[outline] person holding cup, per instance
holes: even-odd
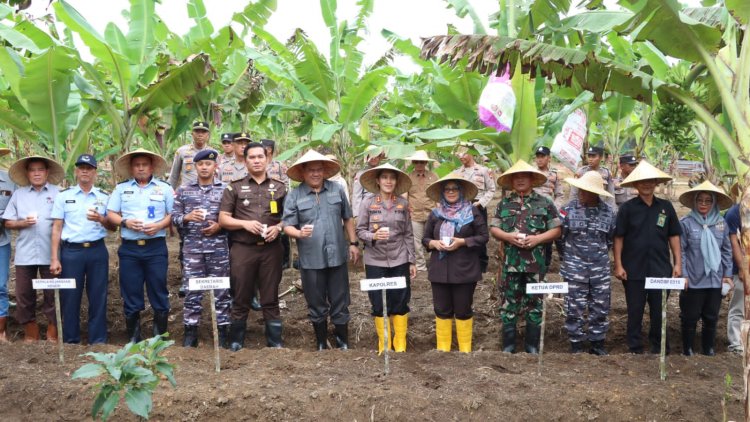
[[[6,229],[18,230],[16,243],[14,263],[16,271],[16,320],[25,327],[24,341],[29,342],[39,340],[39,327],[35,319],[37,295],[33,287],[32,278],[53,278],[50,270],[52,221],[51,214],[55,198],[59,192],[57,185],[63,181],[65,173],[61,165],[50,159],[38,156],[31,156],[16,161],[9,170],[10,177],[19,187],[13,194],[3,215]],[[48,320],[47,333],[47,341],[57,341],[56,315],[53,290],[44,290],[42,310]]]
[[[437,204],[426,221],[422,243],[431,253],[428,269],[428,279],[431,283],[436,329],[436,349],[447,352],[451,351],[453,319],[455,319],[457,340],[459,351],[467,353],[472,350],[473,304],[473,297],[476,285],[482,278],[482,271],[480,259],[482,249],[489,240],[487,224],[480,209],[471,204],[478,192],[476,185],[453,172],[427,187],[427,196]]]
[[[693,346],[698,318],[702,320],[702,354],[710,356],[715,355],[715,342],[717,326],[722,297],[733,287],[732,272],[732,248],[729,227],[718,211],[731,207],[733,203],[732,199],[709,181],[706,181],[679,196],[680,203],[693,211],[680,220],[683,235],[680,237],[682,260],[682,274],[687,280],[687,289],[680,293],[680,316],[682,323],[683,354],[687,356],[693,355]]]
[[[81,301],[85,289],[88,301],[88,344],[102,344],[107,342],[107,306],[109,271],[109,255],[104,241],[108,231],[117,229],[106,219],[106,206],[110,194],[94,186],[97,174],[97,161],[92,154],[81,154],[75,162],[75,174],[77,185],[60,192],[55,199],[51,217],[53,218],[50,271],[54,276],[64,278],[74,278],[76,282],[76,289],[62,289],[60,293],[63,324],[63,342],[77,344],[81,342],[80,327]]]
[[[364,260],[367,279],[389,277],[406,277],[406,287],[401,289],[388,289],[386,295],[389,318],[393,340],[388,342],[396,352],[406,352],[409,305],[411,294],[410,282],[417,274],[415,249],[408,201],[400,195],[409,191],[411,180],[407,174],[389,164],[384,164],[365,171],[360,178],[361,186],[374,195],[365,197],[361,203],[356,226],[357,235],[364,243]],[[381,290],[368,291],[376,331],[379,339],[378,352],[382,353],[384,349],[384,317]]]

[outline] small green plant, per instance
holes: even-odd
[[[92,418],[97,419],[101,414],[101,419],[105,421],[109,418],[123,397],[129,410],[134,414],[147,419],[152,409],[152,395],[163,375],[175,387],[176,383],[174,377],[174,365],[170,364],[165,357],[160,355],[166,348],[172,345],[174,341],[162,339],[169,334],[144,340],[138,343],[129,343],[115,353],[98,353],[90,352],[81,356],[89,356],[99,363],[87,363],[73,373],[72,379],[101,377],[106,377],[94,387],[97,392],[92,408]]]
[[[723,416],[722,420],[726,422],[728,419],[728,413],[727,408],[728,402],[731,398],[732,379],[731,375],[727,373],[724,380],[724,393],[721,400],[722,412]]]

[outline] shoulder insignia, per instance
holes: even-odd
[[[100,192],[104,194],[109,196],[110,194],[111,196],[111,192],[109,191],[107,191],[103,189],[99,189]]]
[[[123,184],[128,182],[132,179],[128,179],[124,180],[120,182],[117,183],[119,184]]]
[[[231,185],[232,184],[226,186],[226,188],[227,190],[232,191],[233,189]]]
[[[59,193],[65,192],[71,189],[71,187],[70,187],[63,189],[59,190]]]

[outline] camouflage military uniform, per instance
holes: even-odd
[[[526,312],[526,321],[537,326],[541,323],[542,301],[540,295],[530,295],[525,293],[527,283],[539,283],[541,278],[540,274],[546,273],[545,245],[541,244],[530,250],[520,248],[505,242],[503,270],[499,286],[502,304],[500,311],[503,324],[515,326],[519,314]],[[541,234],[560,225],[559,213],[550,199],[532,191],[530,195],[522,197],[515,192],[511,193],[498,204],[495,216],[491,222],[491,227],[497,227],[508,233],[523,233],[529,235]]]
[[[207,237],[201,231],[205,227],[203,222],[184,222],[184,217],[195,209],[203,209],[207,211],[205,220],[218,221],[219,206],[225,186],[221,181],[209,186],[201,186],[196,182],[187,186],[183,186],[177,189],[172,218],[175,225],[184,229],[183,272],[183,281],[185,285],[190,278],[217,277],[229,277],[229,252],[227,244],[227,234],[222,230],[213,236]],[[184,308],[184,325],[198,325],[202,310],[203,291],[189,291],[185,297]],[[228,289],[218,289],[213,291],[216,299],[217,325],[228,325],[230,321],[230,311],[231,299]]]
[[[635,188],[631,188],[621,187],[620,185],[623,179],[622,177],[618,177],[613,179],[614,188],[615,202],[618,207],[627,201],[638,196],[638,192]]]
[[[244,160],[237,160],[235,157],[235,160],[223,162],[220,167],[220,178],[223,183],[227,184],[245,177],[248,173],[246,165]]]
[[[562,233],[566,253],[559,273],[569,285],[569,292],[565,299],[566,316],[565,326],[572,342],[581,342],[586,340],[584,315],[588,310],[588,341],[603,341],[609,325],[608,318],[610,306],[610,261],[608,252],[612,245],[615,226],[615,216],[611,207],[602,201],[595,207],[587,207],[579,203],[578,199],[574,199],[563,208]]]
[[[616,211],[616,205],[614,199],[614,183],[612,175],[610,171],[605,167],[600,166],[596,171],[601,175],[604,180],[606,185],[604,189],[611,194],[612,194],[613,198],[604,198],[604,201],[611,207]],[[580,177],[587,172],[593,170],[587,165],[577,170],[574,177]],[[571,186],[569,198],[571,201],[577,198],[577,194],[578,188]]]

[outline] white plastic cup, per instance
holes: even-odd
[[[314,225],[312,224],[308,224],[304,226],[303,225],[303,229],[308,229],[312,231],[314,229]]]
[[[263,224],[262,226],[262,230],[261,235],[264,239],[266,238],[268,233],[267,232],[268,227],[267,224]]]
[[[201,220],[205,220],[207,216],[208,211],[206,209],[200,208],[196,210],[200,214],[201,218]]]
[[[730,284],[728,283],[722,283],[722,290],[721,292],[722,296],[726,296],[729,292],[730,288]]]
[[[450,246],[452,242],[452,237],[450,236],[442,236],[441,238],[441,242],[446,246]]]
[[[526,234],[522,233],[517,233],[516,237],[521,240],[525,239],[527,236]]]
[[[35,221],[37,220],[38,216],[38,212],[34,211],[27,213],[27,218],[31,218]]]

